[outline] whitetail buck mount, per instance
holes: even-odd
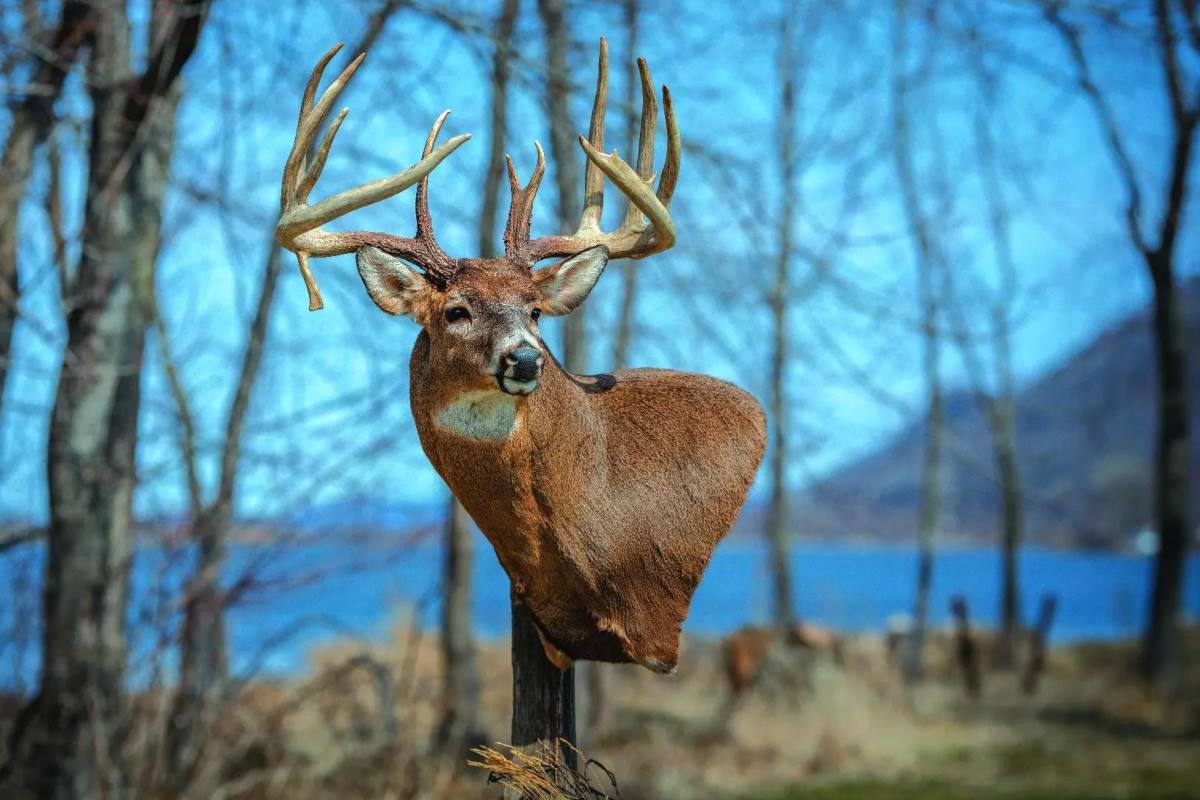
[[[435,241],[428,209],[428,174],[469,136],[460,135],[434,148],[448,111],[436,120],[419,162],[403,172],[306,204],[347,110],[338,113],[309,163],[307,157],[323,120],[364,56],[356,58],[314,103],[323,68],[340,48],[332,48],[315,67],[305,91],[295,142],[284,170],[278,241],[297,255],[314,310],[322,305],[307,259],[355,252],[360,275],[373,301],[388,314],[404,314],[422,326],[410,362],[411,405],[422,447],[433,465],[491,542],[519,600],[532,611],[548,658],[563,669],[576,659],[637,663],[663,673],[675,669],[681,629],[693,592],[717,542],[727,533],[744,500],[765,448],[765,418],[759,402],[739,388],[709,377],[657,369],[636,369],[589,377],[570,375],[560,367],[537,331],[539,316],[568,314],[585,300],[610,258],[642,258],[672,247],[676,237],[668,209],[678,176],[680,140],[668,89],[662,88],[668,152],[655,191],[653,169],[657,104],[646,63],[639,59],[643,104],[636,171],[616,154],[602,153],[607,95],[607,45],[601,40],[598,79],[588,138],[579,137],[587,158],[582,217],[576,234],[529,238],[534,199],[546,166],[540,145],[532,178],[522,188],[508,159],[511,204],[504,236],[505,255],[494,259],[452,258]],[[416,236],[409,238],[378,232],[329,232],[319,226],[353,210],[391,196],[416,183]],[[622,224],[611,233],[600,230],[605,175],[629,198]],[[535,265],[548,257],[565,259],[535,270]]]

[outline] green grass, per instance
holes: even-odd
[[[742,800],[1195,800],[1200,794],[1200,786],[1192,779],[1186,780],[1176,776],[1154,775],[1143,785],[1082,788],[1070,788],[1059,786],[1008,788],[959,785],[933,781],[910,781],[888,782],[873,780],[830,783],[811,787],[799,787],[743,796]]]
[[[930,764],[926,768],[930,775],[889,781],[880,779],[843,780],[769,789],[739,796],[736,800],[1197,800],[1200,796],[1200,763],[1183,762],[1172,765],[1138,763],[1136,758],[1122,767],[1110,764],[1096,753],[1067,752],[1056,753],[1037,741],[1021,745],[1011,745],[980,753],[953,752],[940,764]],[[985,771],[995,777],[984,779],[967,766],[978,767],[981,761],[990,762],[992,769]],[[954,774],[975,774],[973,778],[953,779]]]

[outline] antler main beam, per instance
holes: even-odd
[[[663,109],[666,126],[667,152],[656,191],[654,187],[654,143],[658,112],[653,83],[646,61],[639,58],[637,62],[643,95],[638,152],[635,170],[615,152],[604,154],[604,126],[608,95],[608,49],[606,40],[601,37],[596,91],[587,138],[580,136],[579,141],[588,159],[584,185],[584,204],[579,225],[574,235],[558,235],[529,240],[528,214],[516,214],[523,224],[523,231],[512,213],[505,237],[509,257],[524,260],[531,265],[544,258],[570,256],[596,245],[606,245],[611,258],[643,258],[674,246],[676,234],[668,209],[678,180],[681,152],[681,141],[670,93],[666,86],[662,87]],[[620,227],[608,233],[601,232],[604,176],[627,197],[628,206]],[[513,206],[533,206],[528,187],[518,195],[518,184],[513,176]]]
[[[368,244],[414,262],[432,282],[444,285],[453,274],[454,261],[442,251],[434,238],[428,210],[428,176],[447,156],[470,138],[470,134],[459,134],[435,149],[434,144],[449,111],[443,112],[436,121],[426,141],[421,160],[401,172],[347,189],[310,205],[307,198],[320,176],[336,135],[349,110],[344,107],[333,120],[309,164],[308,159],[316,135],[337,98],[356,72],[366,54],[358,55],[314,102],[325,67],[343,46],[339,43],[325,53],[312,71],[303,96],[295,139],[284,168],[281,191],[281,213],[276,229],[276,238],[280,245],[295,253],[308,291],[310,311],[324,307],[320,291],[308,265],[309,256],[323,257],[350,253]],[[417,196],[417,236],[412,238],[371,231],[333,232],[324,230],[321,226],[339,217],[402,192],[414,184],[419,184]]]

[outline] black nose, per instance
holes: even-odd
[[[539,366],[540,352],[534,348],[524,347],[509,353],[506,359],[512,368],[512,377],[521,381],[529,381],[535,379],[538,375],[540,367]]]

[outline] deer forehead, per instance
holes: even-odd
[[[491,261],[475,261],[462,268],[446,291],[446,302],[465,302],[483,304],[526,304],[536,302],[540,297],[540,293],[527,272],[521,270],[506,260]]]

